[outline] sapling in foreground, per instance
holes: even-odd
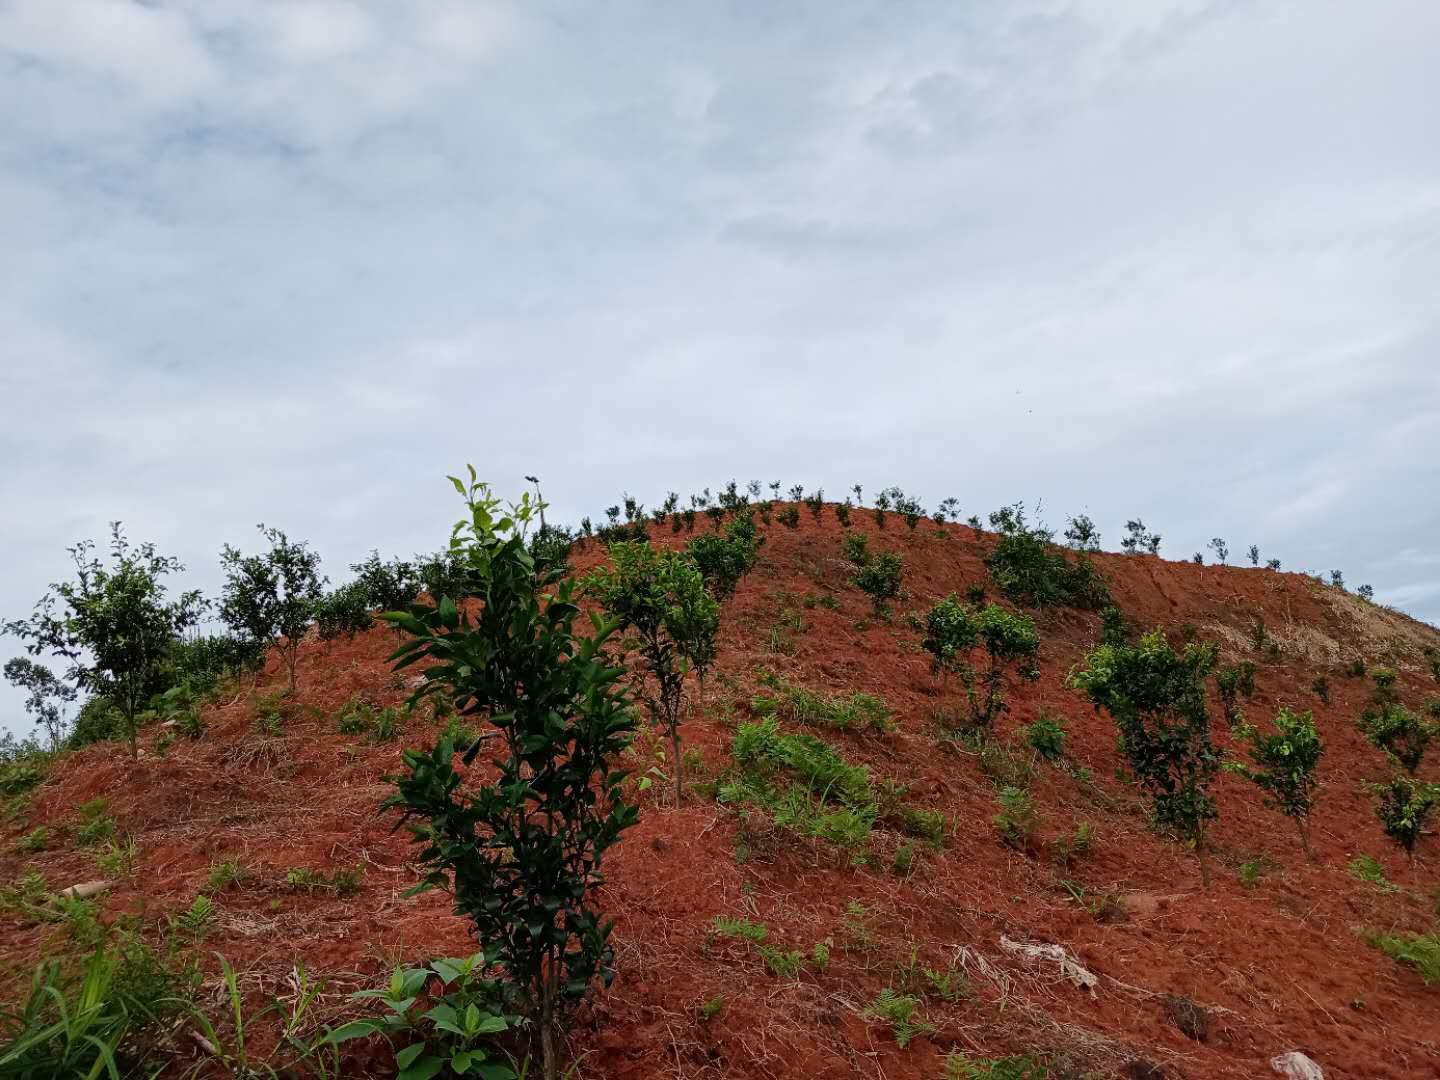
[[[464,564],[467,591],[484,602],[461,611],[451,598],[382,616],[412,637],[393,654],[397,670],[421,664],[422,684],[411,697],[411,706],[430,696],[446,702],[464,717],[486,720],[497,736],[490,783],[463,783],[452,761],[456,749],[446,736],[429,752],[406,750],[397,793],[386,804],[424,822],[414,829],[426,875],[417,889],[444,888],[452,893],[456,912],[471,919],[484,949],[486,967],[507,979],[536,1026],[547,1080],[561,1076],[559,1032],[571,1008],[586,996],[596,978],[607,985],[613,976],[609,926],[594,906],[604,854],[637,818],[637,809],[625,801],[617,758],[629,742],[637,722],[631,700],[621,683],[624,673],[604,657],[618,624],[593,614],[591,634],[577,634],[573,585],[557,565],[537,566],[526,547],[526,531],[539,512],[528,493],[507,512],[471,469],[469,484],[452,477],[469,511],[453,530],[450,546]],[[484,745],[476,740],[464,754],[467,765]]]

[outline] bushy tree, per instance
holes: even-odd
[[[1053,533],[1041,524],[1029,525],[1023,503],[1017,503],[990,514],[990,522],[1001,536],[984,561],[1001,594],[1014,602],[1038,607],[1067,606],[1088,610],[1100,608],[1110,603],[1108,588],[1086,551],[1078,551],[1072,562],[1053,542]]]
[[[223,548],[221,562],[226,574],[221,607],[221,619],[236,633],[278,650],[285,665],[291,694],[296,691],[296,666],[299,644],[322,604],[325,579],[319,575],[320,557],[302,541],[291,542],[282,530],[257,526],[270,548],[261,554],[247,556],[228,544]]]
[[[1217,537],[1211,540],[1207,546],[1211,548],[1215,553],[1218,561],[1221,565],[1227,565],[1229,551],[1228,545],[1223,538]]]
[[[623,629],[633,631],[638,641],[638,653],[655,691],[644,691],[654,723],[670,741],[676,803],[682,802],[684,786],[680,726],[684,715],[684,677],[692,669],[702,676],[714,658],[719,624],[719,602],[707,591],[700,570],[688,554],[656,550],[645,544],[631,542],[610,546],[611,566],[598,568],[585,578],[584,588]]]
[[[369,629],[374,622],[366,590],[357,582],[351,582],[323,595],[314,606],[314,619],[318,636],[325,640],[332,640],[341,636],[352,637]]]
[[[1260,550],[1257,545],[1252,544],[1249,548],[1247,554],[1253,568],[1260,566]]]
[[[397,558],[382,560],[377,551],[372,550],[368,557],[350,567],[370,609],[376,611],[398,610],[414,602],[423,586],[419,570],[414,562]]]
[[[1100,533],[1093,521],[1088,515],[1082,514],[1070,518],[1064,535],[1070,547],[1076,551],[1095,552],[1100,550]]]
[[[1281,568],[1281,561],[1278,559],[1272,559],[1267,561],[1266,568],[1277,573]]]
[[[1008,707],[1005,689],[1012,670],[1023,678],[1039,677],[1034,662],[1038,653],[1039,637],[1031,620],[992,603],[980,607],[964,605],[952,594],[934,606],[928,614],[922,647],[929,653],[937,670],[957,673],[965,686],[971,723],[977,729],[986,733],[992,729],[995,718]],[[982,670],[972,662],[973,651],[982,648],[987,660]]]
[[[24,709],[32,718],[38,729],[44,732],[51,751],[59,750],[66,736],[67,724],[64,707],[76,699],[77,691],[54,674],[49,668],[26,657],[15,657],[6,662],[3,669],[5,680],[27,693]]]
[[[1122,548],[1126,554],[1134,555],[1142,553],[1157,555],[1161,541],[1160,535],[1147,530],[1142,520],[1134,519],[1126,522],[1126,534],[1121,543]]]
[[[1372,586],[1368,584],[1363,584],[1356,591],[1356,595],[1362,599],[1368,601],[1373,601],[1374,595],[1374,590]]]
[[[206,606],[198,591],[187,591],[169,601],[164,579],[185,569],[176,558],[159,555],[152,543],[130,546],[118,521],[113,526],[108,565],[95,555],[94,544],[85,540],[69,550],[75,566],[75,580],[53,584],[36,606],[30,619],[8,622],[4,630],[26,641],[30,656],[47,653],[70,662],[63,678],[78,689],[102,698],[119,713],[133,757],[138,757],[137,719],[153,694],[161,691],[164,663],[176,639],[198,621]]]
[[[613,975],[610,929],[593,903],[605,854],[637,817],[636,808],[623,799],[623,773],[614,766],[637,725],[633,706],[604,650],[619,626],[595,614],[592,635],[576,634],[574,588],[557,567],[538,567],[527,549],[525,533],[538,511],[528,494],[507,512],[471,469],[469,484],[452,477],[469,511],[453,530],[451,548],[465,565],[468,591],[484,600],[473,616],[445,598],[435,607],[419,606],[383,616],[412,636],[394,655],[397,670],[427,661],[411,704],[432,695],[446,700],[464,716],[484,717],[499,736],[493,781],[462,786],[451,741],[443,737],[430,753],[406,750],[397,793],[388,804],[425,823],[415,830],[426,875],[419,888],[445,888],[453,894],[456,913],[472,919],[489,964],[517,990],[539,1033],[546,1080],[561,1076],[558,1031],[572,1007],[586,996],[597,976],[607,986]],[[483,745],[477,740],[464,755],[468,764]]]
[[[1194,846],[1207,889],[1210,875],[1205,858],[1205,828],[1218,813],[1208,789],[1219,767],[1219,759],[1211,741],[1205,702],[1205,681],[1215,662],[1214,649],[1191,643],[1178,655],[1157,629],[1135,645],[1102,645],[1071,673],[1066,683],[1086,694],[1097,709],[1104,708],[1117,723],[1120,748],[1138,782],[1151,795],[1156,823],[1174,830]]]
[[[686,551],[697,567],[707,587],[716,598],[723,601],[733,597],[740,580],[754,568],[765,539],[759,535],[750,507],[745,507],[738,511],[723,533],[702,534],[688,544]]]
[[[1312,712],[1296,714],[1282,707],[1274,719],[1274,733],[1264,733],[1249,724],[1241,725],[1236,733],[1248,743],[1253,766],[1233,761],[1225,763],[1227,770],[1251,780],[1261,789],[1267,806],[1291,818],[1296,824],[1307,859],[1313,862],[1315,858],[1308,834],[1308,818],[1313,806],[1318,783],[1316,772],[1323,750]]]

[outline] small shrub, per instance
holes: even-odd
[[[864,562],[858,564],[852,580],[856,586],[870,597],[876,614],[881,615],[887,611],[889,602],[899,596],[903,574],[903,558],[894,552],[881,552],[873,555],[867,553]],[[857,534],[848,534],[847,539],[864,537]]]
[[[50,832],[46,826],[41,825],[35,828],[20,838],[16,843],[17,850],[23,853],[30,854],[36,853],[46,850],[50,840]]]
[[[1032,620],[1026,616],[1012,613],[992,602],[979,610],[960,605],[953,594],[934,606],[928,614],[922,647],[931,655],[934,667],[947,675],[952,672],[958,674],[965,687],[971,723],[977,729],[988,732],[997,716],[1009,708],[1004,690],[1013,668],[1021,678],[1039,677],[1032,663],[1039,650],[1039,639]],[[989,662],[984,670],[977,670],[969,660],[975,648],[983,648]]]
[[[780,978],[797,978],[805,966],[805,954],[797,950],[784,950],[772,945],[759,945],[756,950],[768,970],[774,975]]]
[[[1265,805],[1280,812],[1295,822],[1307,858],[1312,862],[1316,859],[1309,840],[1307,824],[1318,786],[1316,770],[1324,751],[1311,712],[1296,714],[1282,707],[1274,719],[1275,733],[1266,734],[1249,725],[1240,725],[1237,732],[1248,744],[1253,767],[1237,762],[1226,762],[1225,769],[1254,782],[1263,792]]]
[[[1238,868],[1237,875],[1241,885],[1248,890],[1254,888],[1264,874],[1274,868],[1274,862],[1265,856],[1261,855],[1243,862]]]
[[[1412,776],[1396,776],[1386,783],[1369,785],[1377,798],[1376,812],[1386,834],[1406,852],[1408,858],[1413,862],[1415,846],[1434,807],[1440,800],[1440,785],[1423,782]]]
[[[1028,526],[1023,504],[1018,503],[991,514],[990,520],[1000,533],[1000,538],[984,561],[999,591],[1013,602],[1037,607],[1060,606],[1097,610],[1111,603],[1108,588],[1084,549],[1080,549],[1072,562],[1053,542],[1053,532],[1040,525]]]
[[[1042,710],[1039,716],[1030,724],[1022,728],[1029,745],[1040,757],[1049,762],[1054,763],[1062,759],[1064,752],[1065,733],[1063,718],[1053,716]]]
[[[353,637],[369,629],[374,621],[366,591],[359,583],[351,582],[323,595],[315,604],[314,616],[317,633],[322,640],[331,640],[342,637]]]
[[[703,535],[688,543],[686,550],[700,574],[705,586],[716,599],[723,602],[733,596],[740,580],[755,567],[764,538],[759,536],[751,511],[747,508],[739,512],[726,528],[724,534],[712,533]]]
[[[199,937],[207,932],[215,918],[214,903],[205,894],[199,894],[194,899],[189,908],[177,916],[171,916],[169,920],[172,930],[186,933]]]
[[[233,884],[242,883],[249,875],[249,871],[237,861],[233,860],[212,861],[207,878],[207,889],[212,892],[219,892],[223,891]]]
[[[1353,679],[1365,678],[1366,672],[1366,665],[1363,659],[1359,658],[1355,658],[1347,663],[1343,669],[1343,674],[1347,677]]]
[[[697,1011],[700,1022],[707,1022],[721,1015],[725,1009],[726,1001],[724,995],[717,995],[703,1002]]]
[[[1330,705],[1330,688],[1328,679],[1325,675],[1321,675],[1312,681],[1311,688],[1323,704]]]
[[[109,840],[115,835],[115,822],[108,814],[108,805],[105,799],[99,798],[81,805],[78,809],[80,821],[75,833],[76,843],[81,846],[94,846]]]
[[[1091,851],[1094,845],[1094,828],[1087,822],[1078,823],[1072,835],[1054,840],[1051,845],[1051,855],[1053,863],[1063,868],[1068,868]]]
[[[1412,776],[1416,774],[1430,744],[1437,735],[1437,726],[1430,720],[1420,717],[1398,702],[1389,701],[1366,708],[1359,722],[1360,729],[1368,741]]]
[[[1121,543],[1121,547],[1126,554],[1133,555],[1144,553],[1157,556],[1161,541],[1160,535],[1147,530],[1142,520],[1134,519],[1126,522],[1126,534]]]

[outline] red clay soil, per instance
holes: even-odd
[[[908,804],[941,810],[950,824],[942,852],[918,847],[908,874],[893,869],[901,837],[877,828],[865,866],[823,841],[750,834],[737,852],[738,815],[700,792],[677,811],[657,784],[642,795],[642,817],[609,859],[601,904],[616,920],[617,980],[580,1014],[569,1047],[580,1077],[942,1077],[946,1053],[1044,1055],[1056,1076],[1136,1076],[1141,1058],[1171,1077],[1266,1077],[1271,1056],[1301,1049],[1330,1076],[1396,1080],[1440,1075],[1440,990],[1359,939],[1353,928],[1433,930],[1436,839],[1423,837],[1413,869],[1381,832],[1364,781],[1384,778],[1388,765],[1354,728],[1371,686],[1340,671],[1352,656],[1398,665],[1402,696],[1417,707],[1437,688],[1420,654],[1440,633],[1296,574],[1096,555],[1129,622],[1219,643],[1225,659],[1259,663],[1250,719],[1268,719],[1281,704],[1315,710],[1326,748],[1312,833],[1319,863],[1307,865],[1291,823],[1263,806],[1256,788],[1230,773],[1216,780],[1221,818],[1213,826],[1214,885],[1203,891],[1193,855],[1149,829],[1142,799],[1119,778],[1113,724],[1063,687],[1064,675],[1099,638],[1098,616],[1068,610],[1034,613],[1042,636],[1042,678],[1016,688],[999,733],[1008,740],[1043,709],[1068,719],[1066,756],[1092,778],[1040,764],[1031,783],[1043,841],[1030,855],[1001,846],[993,822],[997,791],[973,753],[937,737],[936,711],[954,705],[931,672],[911,616],[950,592],[990,583],[982,559],[995,538],[958,525],[856,522],[874,547],[904,554],[906,591],[889,622],[872,619],[868,599],[849,585],[838,525],[827,511],[823,522],[769,528],[759,564],[725,608],[719,661],[684,740],[704,756],[702,781],[725,768],[735,724],[749,718],[758,665],[816,691],[878,694],[895,713],[893,733],[821,733],[876,777],[909,784]],[[285,996],[294,964],[329,981],[317,1021],[354,1013],[346,993],[381,981],[392,965],[474,950],[443,894],[401,895],[416,879],[408,836],[377,810],[404,745],[434,739],[434,723],[416,713],[395,742],[378,745],[337,732],[335,713],[352,696],[399,705],[408,691],[384,661],[396,636],[381,627],[350,641],[304,643],[299,659],[300,711],[277,738],[256,733],[253,697],[284,685],[279,665],[207,713],[208,734],[132,764],[120,745],[95,745],[62,761],[0,843],[0,882],[37,869],[53,889],[97,877],[93,854],[70,841],[78,805],[98,797],[139,845],[138,865],[102,902],[108,921],[129,912],[154,937],[206,887],[212,861],[234,859],[249,873],[213,897],[219,915],[199,949],[218,1017],[217,952],[235,964],[251,1007]],[[922,1012],[935,1029],[900,1049],[889,1027],[863,1011],[913,957],[923,967],[963,971],[972,993],[957,1004],[927,998]],[[806,952],[828,942],[829,964],[791,979],[774,976],[750,945],[714,932],[717,915],[763,920],[775,945]],[[14,987],[40,956],[71,948],[56,927],[2,913],[0,957]],[[286,887],[287,868],[364,868],[359,894],[343,898]],[[1028,959],[1001,942],[1056,944],[1099,979],[1091,990],[1072,983],[1054,961]],[[1208,1038],[1192,1040],[1167,1018],[1166,995],[1185,996],[1209,1012]],[[1049,855],[1049,842],[1091,823],[1094,848],[1062,870]],[[1388,893],[1348,872],[1357,854],[1374,856],[1401,890]],[[388,1076],[390,1055],[377,1046],[348,1061],[346,1076]],[[56,850],[22,855],[14,840],[40,823],[62,834]],[[1257,654],[1248,639],[1260,618],[1281,652]],[[1324,706],[1310,687],[1317,674],[1328,675],[1332,702]],[[248,1035],[256,1047],[274,1039],[273,1016]],[[1248,888],[1237,869],[1256,859],[1266,871]],[[1217,744],[1239,753],[1214,705]],[[573,559],[581,571],[601,557],[593,543]],[[715,998],[724,1006],[707,1021],[698,1007]]]

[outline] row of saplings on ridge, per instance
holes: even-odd
[[[384,1001],[390,1011],[327,1030],[297,1058],[322,1075],[336,1047],[350,1038],[382,1034],[404,1040],[395,1060],[407,1080],[449,1072],[498,1080],[515,1072],[497,1056],[495,1039],[510,1031],[533,1036],[546,1078],[562,1074],[561,1031],[576,1002],[613,977],[610,924],[593,905],[605,853],[639,817],[618,762],[637,731],[637,696],[670,744],[676,800],[683,798],[685,681],[692,671],[701,680],[714,662],[721,604],[755,563],[774,504],[744,500],[732,483],[715,503],[692,506],[716,525],[678,551],[650,546],[643,509],[628,499],[599,531],[583,525],[578,539],[599,534],[610,560],[577,583],[568,573],[566,554],[577,537],[546,523],[538,493],[505,508],[471,469],[468,481],[451,477],[468,511],[422,585],[435,600],[412,604],[418,578],[407,564],[372,562],[342,601],[323,591],[312,551],[269,529],[270,552],[247,557],[227,547],[223,617],[249,645],[278,647],[294,689],[296,645],[313,621],[325,635],[364,628],[376,594],[389,593],[383,618],[407,637],[393,657],[397,670],[424,663],[411,706],[431,697],[464,715],[485,715],[498,737],[493,783],[466,791],[454,757],[470,764],[483,742],[457,747],[444,736],[430,750],[407,750],[390,806],[412,820],[426,874],[416,891],[443,886],[475,927],[481,953],[397,973],[388,988],[362,995]],[[1214,649],[1192,643],[1177,654],[1158,631],[1130,644],[1113,616],[1105,583],[1086,555],[1099,546],[1093,528],[1072,520],[1074,557],[1066,557],[1017,505],[990,516],[1000,536],[987,561],[998,588],[1013,602],[1107,610],[1107,640],[1070,675],[1070,684],[1114,716],[1133,776],[1152,795],[1155,821],[1193,844],[1205,878],[1205,827],[1216,814],[1209,786],[1220,766],[1205,711],[1205,681],[1215,664]],[[180,567],[147,547],[130,548],[116,529],[112,568],[77,548],[78,582],[54,587],[28,622],[8,624],[33,647],[68,658],[79,687],[107,696],[131,740],[182,633],[198,619],[204,601],[194,592],[168,602],[159,580]],[[923,644],[939,670],[962,681],[974,730],[986,732],[1003,709],[1009,673],[1031,673],[1040,642],[1031,619],[977,597],[963,603],[952,595],[930,609]],[[1433,729],[1398,703],[1392,674],[1377,673],[1377,699],[1362,721],[1370,738],[1408,771],[1385,788],[1381,815],[1390,834],[1411,851],[1437,790],[1413,778]],[[1238,722],[1254,764],[1232,766],[1259,784],[1276,807],[1296,820],[1304,846],[1320,747],[1311,715],[1280,711],[1271,736]],[[871,596],[878,614],[899,594],[904,561],[894,552],[871,552],[863,534],[849,534],[844,545],[856,585]],[[51,1053],[65,1032],[37,1040],[22,1027],[0,1054]],[[875,500],[877,525],[891,507],[914,530],[919,506],[892,491]],[[675,532],[692,530],[694,520],[671,498],[663,511]],[[588,633],[576,631],[582,594],[597,602]],[[124,645],[103,640],[128,616],[137,620]],[[801,500],[818,519],[825,505],[819,493]],[[415,1003],[428,994],[433,1009],[421,1015]],[[793,503],[775,515],[793,526]],[[848,525],[849,500],[834,512]]]

